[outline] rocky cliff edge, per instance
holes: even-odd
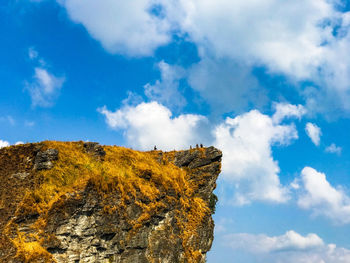
[[[185,151],[162,152],[158,151],[141,152],[117,146],[101,146],[97,143],[45,141],[41,143],[19,145],[0,149],[0,262],[71,262],[75,263],[92,262],[205,262],[206,253],[212,246],[214,224],[211,216],[215,208],[216,197],[213,193],[220,170],[222,153],[214,147],[192,149]]]

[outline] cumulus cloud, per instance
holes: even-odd
[[[337,28],[334,28],[336,35],[327,47],[324,58],[325,62],[320,68],[321,70],[319,84],[324,88],[319,97],[322,96],[319,100],[323,100],[329,105],[329,100],[333,100],[331,106],[335,109],[344,109],[348,111],[350,110],[350,95],[349,91],[350,83],[350,54],[349,56],[350,48],[350,12],[342,13],[338,19]]]
[[[207,89],[209,94],[213,92],[213,88],[207,85],[203,85],[204,81],[196,81],[199,77],[215,79],[215,75],[207,76],[203,72],[213,67],[208,61],[208,57],[217,64],[214,69],[226,63],[232,64],[227,70],[232,70],[231,78],[227,73],[221,83],[227,85],[225,89],[220,86],[218,88],[221,94],[237,94],[244,97],[246,90],[241,87],[254,87],[254,77],[249,74],[255,66],[263,67],[271,74],[283,74],[293,81],[312,81],[315,85],[315,94],[305,97],[309,110],[319,110],[330,104],[350,110],[349,96],[350,78],[350,12],[341,12],[336,8],[340,1],[314,0],[280,1],[276,0],[251,0],[239,1],[219,0],[214,2],[209,0],[180,0],[174,1],[154,0],[121,1],[105,0],[99,1],[57,0],[66,10],[72,20],[83,25],[93,38],[97,39],[109,52],[137,56],[151,56],[157,48],[170,42],[175,35],[185,38],[197,46],[202,61],[194,67],[192,81],[194,89],[199,90],[203,95]],[[230,83],[235,75],[238,81],[236,85]],[[250,99],[255,99],[254,95],[250,94]],[[222,63],[223,59],[229,62]]]
[[[320,63],[320,57],[323,50],[322,43],[332,37],[329,27],[323,27],[319,24],[324,20],[334,16],[336,12],[328,2],[324,0],[315,2],[311,0],[303,1],[259,1],[252,0],[242,1],[219,0],[214,3],[210,1],[191,0],[189,1],[180,1],[183,17],[176,15],[183,30],[189,33],[192,39],[201,46],[213,52],[219,57],[230,57],[234,59],[267,65],[271,71],[280,72],[291,74],[299,78],[303,78],[310,75],[314,65]],[[294,21],[297,16],[299,21]]]
[[[8,141],[0,140],[0,148],[2,148],[10,146],[10,143]]]
[[[186,105],[186,100],[182,94],[178,90],[179,86],[179,82],[184,76],[184,71],[181,67],[169,65],[163,61],[160,61],[157,66],[159,68],[161,75],[161,79],[156,81],[153,85],[149,83],[144,86],[144,90],[145,94],[150,100],[159,102],[169,107],[176,107],[181,108]]]
[[[321,145],[320,144],[320,137],[322,133],[320,128],[315,124],[309,122],[309,123],[306,124],[305,129],[306,132],[309,137],[313,143],[317,146]]]
[[[54,101],[58,96],[60,90],[66,78],[56,76],[51,73],[46,69],[41,67],[35,67],[34,72],[33,81],[26,84],[26,88],[31,96],[32,104],[35,108],[35,106],[45,107],[49,107],[53,105]]]
[[[341,187],[333,187],[327,180],[326,175],[310,167],[305,167],[302,171],[299,179],[295,182],[298,186],[298,205],[303,209],[312,211],[317,216],[321,215],[327,217],[336,223],[341,224],[350,224],[350,198]]]
[[[56,76],[52,73],[46,68],[46,63],[43,58],[40,57],[36,49],[31,46],[28,50],[28,55],[31,60],[35,63],[41,65],[34,67],[34,74],[31,81],[25,83],[25,89],[28,91],[31,98],[33,108],[34,107],[38,106],[43,107],[49,107],[53,105],[55,100],[58,96],[61,88],[65,82],[65,78]]]
[[[340,155],[342,151],[342,148],[338,146],[333,143],[332,144],[327,147],[326,147],[325,151],[329,153],[334,153],[338,155]]]
[[[224,239],[225,245],[235,250],[243,251],[256,256],[257,260],[253,262],[265,262],[278,263],[282,262],[289,263],[319,263],[323,262],[332,263],[346,263],[350,261],[350,250],[343,248],[339,248],[334,244],[325,244],[321,238],[317,235],[312,233],[303,236],[292,230],[280,236],[268,236],[263,234],[257,235],[243,233],[226,235]]]
[[[302,116],[306,114],[306,109],[301,105],[294,105],[287,103],[276,103],[274,104],[275,108],[275,112],[272,118],[273,122],[276,123],[280,123],[283,119],[291,117],[300,119]]]
[[[147,150],[153,149],[154,145],[163,150],[184,149],[188,149],[190,145],[193,145],[198,142],[201,124],[207,122],[206,118],[200,115],[188,114],[183,114],[173,118],[171,111],[164,106],[156,102],[152,102],[148,103],[142,103],[136,106],[129,106],[127,105],[113,112],[104,107],[97,110],[105,116],[108,126],[114,129],[119,129],[123,130],[126,138],[129,145],[138,149]]]
[[[8,141],[2,140],[0,140],[0,148],[2,148],[7,147],[11,145]],[[25,143],[21,141],[17,141],[14,145],[20,145]]]
[[[310,234],[303,236],[292,230],[287,232],[283,235],[270,237],[262,234],[258,235],[243,233],[227,235],[225,236],[225,240],[227,240],[229,246],[235,249],[247,249],[255,253],[267,253],[280,251],[301,250],[307,250],[325,246],[324,245],[323,240],[315,234]]]
[[[65,7],[71,19],[76,22],[83,24],[92,37],[100,41],[107,50],[113,53],[118,53],[136,56],[151,55],[156,48],[169,42],[171,38],[169,31],[171,27],[168,20],[162,18],[162,15],[155,12],[160,6],[156,4],[160,1],[143,0],[127,1],[101,0],[97,1],[93,0],[79,1],[81,0],[59,0],[58,2]]]
[[[181,0],[178,5],[169,5],[169,16],[178,21],[181,29],[188,34],[192,41],[197,44],[202,58],[209,54],[219,58],[231,59],[235,63],[242,63],[249,67],[264,66],[269,74],[282,74],[287,76],[295,85],[295,81],[311,81],[316,85],[315,94],[306,97],[310,109],[315,111],[324,110],[324,105],[340,107],[344,109],[350,110],[349,96],[350,72],[350,30],[350,12],[340,13],[335,6],[340,2],[327,0],[315,1],[311,0],[303,1],[254,0],[240,1],[219,0],[214,3],[208,0]],[[297,16],[299,21],[294,21]]]
[[[333,40],[332,29],[334,21],[342,17],[328,0],[315,1],[311,0],[287,1],[269,0],[257,1],[253,0],[241,1],[218,0],[214,3],[209,0],[181,0],[177,1],[153,0],[140,0],[129,2],[106,0],[96,2],[91,0],[83,4],[78,0],[57,0],[61,5],[65,7],[71,19],[84,25],[91,35],[102,43],[109,51],[139,55],[149,55],[158,47],[169,42],[172,28],[188,35],[190,39],[200,47],[208,50],[218,57],[229,57],[233,59],[246,61],[250,63],[267,65],[271,71],[281,72],[293,75],[299,78],[305,78],[316,72],[318,67],[324,62],[323,58],[328,48],[327,44]],[[297,23],[294,17],[298,17]]]
[[[287,145],[299,137],[294,124],[285,125],[279,124],[284,118],[293,116],[299,118],[301,109],[293,111],[280,109],[285,108],[295,109],[293,106],[284,105],[275,107],[278,109],[273,117],[265,115],[256,110],[251,111],[233,118],[227,117],[225,122],[217,126],[214,131],[215,139],[214,145],[221,149],[224,155],[222,163],[222,177],[225,181],[233,183],[235,187],[235,203],[240,204],[245,204],[255,200],[275,202],[279,203],[286,202],[289,198],[288,190],[281,185],[278,175],[280,171],[277,161],[273,159],[271,145]]]

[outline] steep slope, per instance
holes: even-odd
[[[141,152],[121,147],[111,146],[101,146],[97,143],[45,141],[41,143],[13,146],[0,149],[0,262],[201,262],[205,262],[205,255],[212,245],[214,224],[211,215],[215,208],[216,196],[212,193],[216,186],[216,180],[220,172],[221,152],[213,147],[174,152],[163,152],[159,151]]]

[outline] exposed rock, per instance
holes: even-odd
[[[49,149],[45,151],[39,151],[36,155],[34,163],[34,169],[37,170],[47,170],[52,168],[53,166],[52,160],[53,161],[58,160],[58,150],[56,149]]]
[[[175,154],[175,162],[174,160],[175,165],[179,166],[180,167],[196,168],[207,165],[214,162],[219,161],[220,163],[222,155],[222,152],[211,146],[211,147],[179,152]]]
[[[102,158],[106,155],[106,153],[103,148],[99,143],[95,142],[85,142],[84,145],[85,151],[95,156],[95,157]]]
[[[26,172],[19,172],[21,173],[16,173],[12,175],[13,178],[17,178],[18,179],[23,180],[30,174]]]
[[[216,186],[216,180],[220,172],[221,152],[213,147],[177,152],[150,152],[142,153],[123,148],[111,147],[105,150],[97,143],[68,143],[56,144],[57,150],[51,149],[44,151],[39,151],[36,155],[27,153],[15,161],[18,162],[34,155],[36,169],[34,174],[24,171],[10,172],[19,183],[28,179],[38,178],[36,182],[26,186],[29,191],[33,191],[33,195],[19,195],[14,204],[17,210],[11,210],[13,214],[0,221],[0,262],[41,262],[76,263],[99,262],[103,263],[118,262],[126,263],[143,262],[175,263],[180,262],[205,262],[206,254],[210,249],[213,241],[214,223],[209,210],[213,211],[213,191]],[[38,190],[45,181],[40,175],[42,167],[51,167],[50,173],[55,177],[56,166],[46,164],[57,159],[63,167],[62,159],[67,160],[61,153],[74,151],[68,167],[69,171],[62,180],[69,182],[68,176],[73,172],[78,173],[84,171],[94,172],[101,171],[101,177],[92,177],[79,187],[69,188],[56,196],[46,208],[43,204],[36,206],[42,200],[37,197]],[[108,170],[113,165],[121,171],[127,171],[121,177],[108,175]],[[25,251],[25,243],[33,247],[38,246],[37,250]],[[91,154],[91,163],[82,163],[88,161],[84,152]],[[11,193],[0,190],[1,199]],[[9,149],[9,156],[16,153],[16,147]],[[6,174],[0,170],[0,180],[4,179]],[[59,147],[71,147],[69,151],[62,151]],[[27,174],[25,180],[18,174]],[[105,158],[104,163],[100,160],[97,156]],[[58,149],[61,152],[58,160]],[[79,150],[82,157],[79,160]],[[21,166],[14,163],[14,167]],[[124,181],[131,177],[131,181]],[[52,147],[49,143],[46,147]],[[168,176],[174,176],[174,180]]]

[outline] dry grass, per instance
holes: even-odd
[[[27,238],[29,238],[25,236],[21,233],[19,231],[16,238],[12,240],[17,249],[17,253],[16,258],[22,260],[20,261],[29,262],[54,262],[52,256],[47,250],[42,247],[39,241],[28,241]]]
[[[105,205],[103,211],[108,214],[112,214],[117,210],[123,210],[129,201],[133,201],[142,208],[142,212],[138,219],[133,221],[134,232],[160,210],[175,202],[178,208],[177,214],[179,218],[178,223],[182,233],[183,245],[188,262],[197,262],[201,252],[193,250],[189,243],[197,233],[198,226],[202,223],[203,218],[210,213],[208,206],[202,199],[193,197],[194,186],[187,179],[186,171],[177,167],[167,160],[157,161],[158,152],[140,152],[121,147],[105,146],[106,155],[102,161],[85,152],[82,142],[65,142],[47,141],[43,142],[44,148],[54,148],[59,150],[59,159],[51,170],[41,171],[37,175],[41,177],[41,181],[33,190],[26,193],[16,213],[21,214],[39,214],[40,216],[36,223],[32,226],[38,235],[35,241],[28,241],[24,234],[18,231],[17,235],[12,240],[17,249],[17,257],[24,258],[24,262],[34,262],[33,259],[40,257],[48,260],[45,262],[52,262],[52,257],[41,245],[45,237],[46,216],[54,204],[61,200],[63,196],[69,193],[78,193],[84,189],[88,183],[92,183],[103,199],[109,197],[111,193],[117,193],[121,203],[117,206]],[[182,198],[177,198],[167,195],[169,191]],[[166,198],[160,199],[162,192],[166,194]],[[172,158],[172,153],[168,153],[168,158]],[[148,202],[139,202],[140,198]]]

